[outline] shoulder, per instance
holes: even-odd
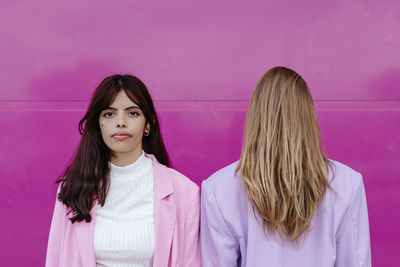
[[[187,177],[179,172],[158,162],[154,155],[150,154],[146,154],[146,157],[150,158],[153,162],[154,170],[154,175],[162,177],[159,184],[160,188],[163,187],[169,187],[172,185],[174,193],[175,192],[185,191],[188,194],[195,194],[199,192],[199,188],[197,184],[196,184]]]
[[[238,163],[238,161],[235,162],[217,171],[210,176],[210,177],[203,181],[202,186],[202,187],[212,191],[227,190],[239,187],[240,183],[239,182],[238,176],[236,176],[236,170]]]
[[[204,213],[204,217],[207,217],[208,222],[212,224],[213,222],[222,221],[236,241],[241,236],[247,236],[246,231],[248,223],[248,212],[246,196],[242,185],[240,174],[236,174],[236,169],[238,165],[238,161],[237,161],[217,171],[202,183],[201,206]],[[221,226],[217,226],[218,230]]]
[[[53,231],[60,231],[67,228],[72,226],[70,219],[73,215],[69,207],[68,207],[58,199],[58,195],[60,191],[60,185],[59,187],[56,196],[53,212],[52,223],[51,227],[53,228]]]
[[[339,190],[344,190],[353,188],[356,184],[362,183],[362,176],[361,174],[350,167],[344,164],[334,160],[329,160],[330,163],[329,178],[331,186]]]
[[[181,173],[174,169],[164,166],[170,174],[171,176],[172,181],[174,185],[174,188],[179,190],[180,191],[195,193],[199,193],[199,186],[187,177]]]
[[[212,199],[219,208],[223,214],[225,210],[228,213],[239,212],[238,215],[245,209],[245,196],[240,177],[240,174],[236,175],[236,168],[239,162],[237,161],[221,169],[213,174],[207,179],[203,181],[202,186],[202,197]]]
[[[60,212],[64,213],[65,217],[66,220],[68,216],[67,215],[72,212],[69,212],[70,208],[65,205],[61,200],[60,202],[59,195],[60,194],[62,187],[62,183],[64,182],[61,182],[58,186],[56,195],[55,204],[55,211],[56,209],[59,213]]]
[[[158,188],[165,192],[169,191],[174,193],[174,198],[177,202],[186,201],[190,201],[187,199],[193,199],[198,196],[200,191],[199,186],[187,177],[181,173],[176,170],[161,164],[157,162],[154,166],[155,173],[154,174],[158,176]]]
[[[349,206],[351,202],[354,197],[354,194],[364,187],[362,175],[358,172],[346,165],[337,161],[330,160],[330,164],[329,177],[332,194],[335,194],[335,199],[345,205],[345,207]]]
[[[235,162],[217,171],[210,176],[210,177],[203,181],[203,183],[210,187],[217,187],[226,183],[227,182],[231,181],[235,178],[235,174],[238,163],[238,161]]]

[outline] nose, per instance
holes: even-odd
[[[124,117],[121,113],[119,116],[118,114],[117,121],[117,126],[118,128],[122,128],[127,127],[127,122],[125,116]]]

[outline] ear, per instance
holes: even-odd
[[[144,130],[145,133],[149,133],[151,129],[150,124],[148,123],[146,123]]]

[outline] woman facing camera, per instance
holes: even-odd
[[[199,235],[199,188],[187,178],[169,167],[169,161],[160,132],[159,122],[148,90],[138,78],[128,75],[114,75],[104,79],[96,89],[86,114],[78,124],[82,138],[73,161],[67,168],[60,183],[51,226],[46,261],[46,267],[62,266],[69,267],[116,266],[201,266]]]
[[[322,147],[319,128],[312,99],[307,85],[300,75],[285,67],[276,67],[271,69],[261,78],[252,96],[247,113],[242,151],[240,160],[215,173],[202,184],[201,221],[201,234],[203,266],[247,266],[251,267],[262,266],[352,267],[371,266],[369,228],[366,199],[362,177],[359,173],[340,163],[326,158]]]

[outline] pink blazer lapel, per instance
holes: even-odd
[[[155,248],[153,262],[154,267],[168,266],[170,259],[171,246],[176,220],[176,206],[171,196],[173,193],[173,189],[171,176],[167,168],[159,163],[158,162],[153,155],[145,155],[153,160],[154,172],[154,216],[155,238]]]
[[[162,267],[167,266],[170,261],[170,254],[176,220],[176,206],[171,196],[174,192],[170,173],[167,168],[158,162],[153,155],[145,155],[153,160],[154,176],[154,216],[155,238],[155,248],[153,262],[153,267]],[[96,265],[95,261],[94,242],[94,225],[96,217],[97,205],[97,201],[91,211],[92,219],[90,223],[76,223],[75,225],[77,246],[79,250],[82,266],[89,267],[95,267]]]
[[[82,266],[89,267],[95,267],[96,265],[95,259],[94,244],[93,239],[94,241],[94,226],[97,207],[97,201],[96,201],[91,211],[92,220],[88,223],[84,222],[79,223],[75,223],[76,236],[75,237],[77,242],[77,246],[79,250]]]

